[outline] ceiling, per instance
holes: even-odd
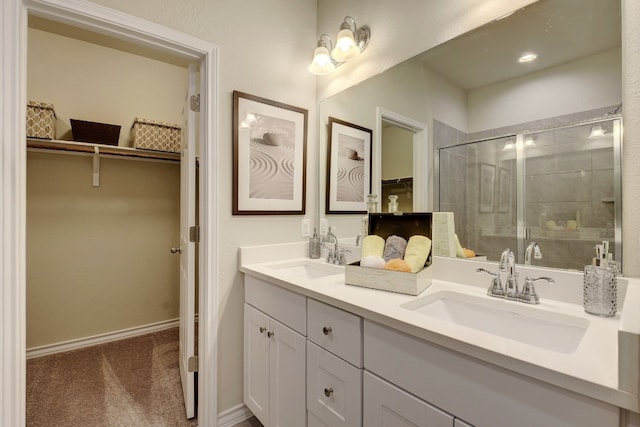
[[[474,89],[520,76],[621,46],[621,13],[619,0],[541,0],[527,7],[517,10],[511,15],[495,21],[432,49],[417,58],[456,85],[466,90]],[[517,62],[518,56],[527,51],[537,52],[539,56],[535,61],[522,64]]]

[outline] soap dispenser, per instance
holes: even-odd
[[[314,232],[312,237],[310,237],[309,242],[309,258],[313,259],[317,259],[320,258],[321,254],[321,243],[320,239],[317,234],[317,229],[314,228]]]

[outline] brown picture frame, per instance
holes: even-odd
[[[233,198],[232,211],[233,215],[304,215],[306,210],[306,177],[308,110],[238,91],[233,91]]]

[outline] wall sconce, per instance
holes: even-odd
[[[606,130],[604,129],[600,126],[593,126],[591,129],[590,134],[587,139],[595,139],[603,136],[606,134]]]
[[[319,75],[325,75],[335,70],[335,67],[358,56],[367,47],[370,37],[370,29],[366,26],[358,28],[353,18],[347,15],[341,25],[336,40],[336,44],[334,48],[331,39],[327,34],[322,34],[313,55],[312,63],[309,66],[309,70],[312,74]]]

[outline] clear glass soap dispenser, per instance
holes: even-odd
[[[314,228],[314,232],[312,237],[310,237],[309,242],[309,258],[313,259],[317,259],[320,258],[321,254],[321,243],[320,239],[317,234],[317,229]]]

